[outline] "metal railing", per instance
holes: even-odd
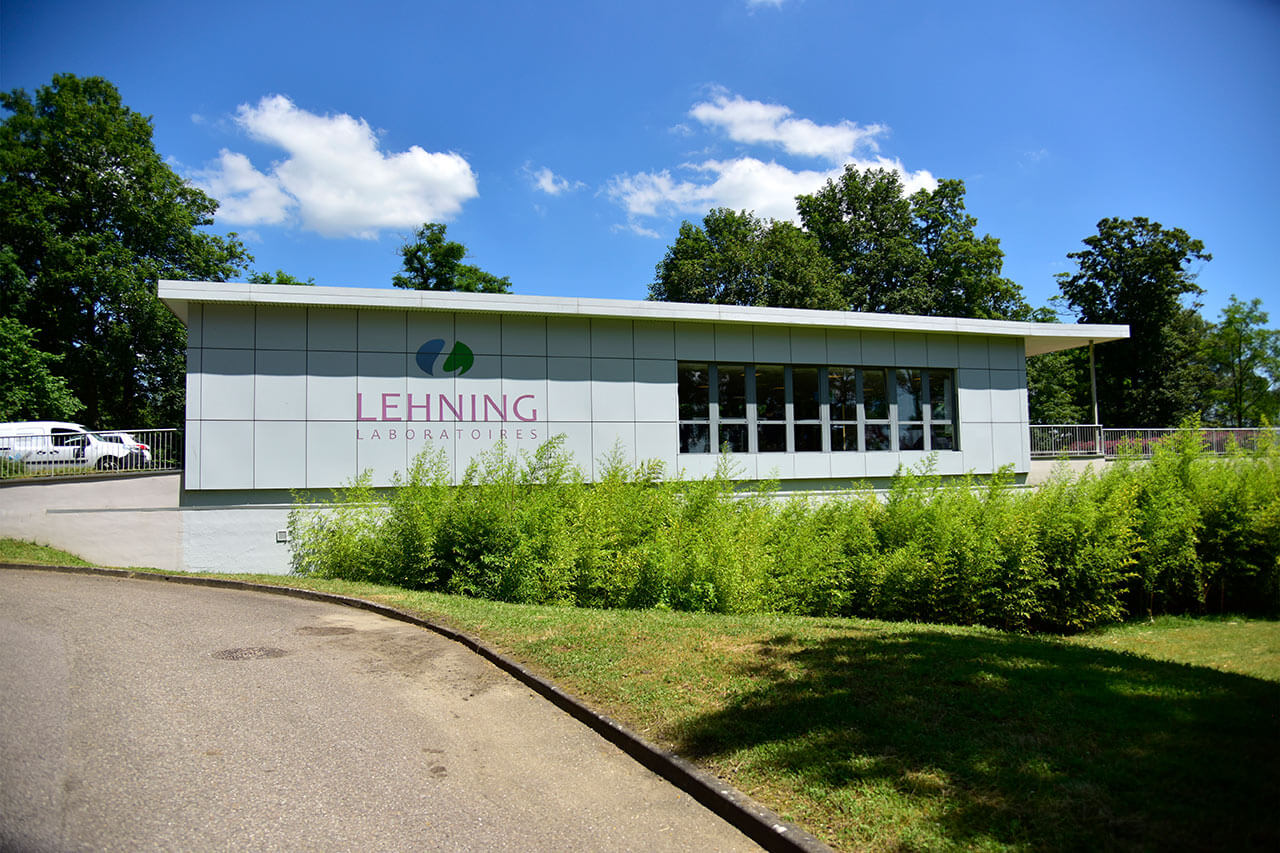
[[[26,433],[0,436],[0,478],[4,479],[113,473],[143,473],[181,470],[183,466],[183,437],[181,431],[173,428],[159,429],[108,430],[93,432],[54,427]]]
[[[1098,425],[1031,425],[1030,430],[1030,440],[1032,458],[1089,457],[1101,455],[1100,451],[1102,426]]]
[[[1187,432],[1178,428],[1105,428],[1098,425],[1031,425],[1031,457],[1036,458],[1060,458],[1099,457],[1114,458],[1122,454],[1132,454],[1142,458],[1149,458],[1159,442],[1175,434]],[[1273,441],[1280,441],[1280,428],[1203,428],[1196,431],[1205,450],[1216,455],[1224,455],[1234,447],[1249,450],[1256,449],[1260,436],[1269,435]]]

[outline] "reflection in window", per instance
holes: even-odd
[[[709,413],[709,378],[708,365],[704,363],[681,363],[678,368],[679,421],[707,421]]]
[[[728,364],[681,362],[678,367],[680,453],[710,453],[725,450],[736,453],[945,451],[958,449],[953,371],[918,368]]]
[[[746,386],[745,382],[746,368],[742,365],[718,365],[718,393],[719,419],[746,419]]]

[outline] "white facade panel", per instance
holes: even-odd
[[[547,356],[547,322],[545,318],[537,317],[503,317],[502,322],[502,356]]]
[[[255,324],[254,307],[245,305],[212,304],[204,307],[204,332],[207,346],[217,346],[221,348],[252,349],[255,344]]]
[[[675,358],[674,324],[668,321],[656,321],[638,320],[633,323],[634,356],[638,359],[660,359],[671,360]]]
[[[306,475],[305,486],[310,489],[328,489],[337,488],[348,483],[358,471],[356,455],[356,439],[357,424],[352,421],[323,421],[313,420],[306,423]]]
[[[632,329],[632,323],[628,320],[604,319],[592,319],[591,324],[591,355],[596,358],[632,358],[634,351]]]
[[[253,487],[257,489],[291,489],[307,480],[307,424],[303,421],[273,421],[257,420],[254,424],[254,468]]]
[[[252,349],[224,349],[204,348],[201,357],[201,371],[200,418],[206,420],[251,420],[254,416],[255,354]]]
[[[256,348],[278,350],[305,350],[307,345],[307,337],[306,314],[295,309],[279,306],[258,306],[256,310],[255,323],[255,334]]]
[[[501,355],[501,317],[497,315],[481,314],[470,315],[463,314],[454,316],[454,340],[465,343],[475,355]]]
[[[989,372],[991,388],[991,422],[996,423],[1021,423],[1027,420],[1027,411],[1019,382],[1019,376],[1016,370],[998,370],[994,369]]]
[[[286,420],[305,421],[307,414],[307,352],[300,350],[281,351],[258,349],[255,361],[254,402],[253,417],[257,420]]]
[[[668,473],[674,472],[678,465],[678,428],[674,418],[667,422],[637,423],[635,427],[635,453],[637,462],[656,460],[662,462]]]
[[[992,473],[1001,466],[995,464],[996,458],[993,445],[993,426],[989,423],[972,422],[962,425],[961,441],[962,453],[964,457],[964,467],[967,472],[982,473]],[[1002,463],[1016,461],[1011,458],[1006,458]]]
[[[307,311],[307,346],[311,350],[357,351],[357,310],[349,308],[312,308]]]
[[[452,314],[437,312],[408,312],[406,318],[406,342],[405,351],[415,355],[426,342],[437,339],[452,342],[459,338],[455,333],[454,318]]]
[[[201,446],[199,475],[201,489],[253,489],[254,437],[253,422],[249,420],[208,420],[201,424],[199,439]]]
[[[360,309],[357,315],[357,348],[363,352],[381,352],[402,353],[407,351],[406,324],[406,312],[371,309]]]
[[[862,337],[861,333],[853,330],[826,330],[827,363],[834,365],[858,365],[863,363]]]
[[[306,353],[307,367],[306,379],[307,391],[307,404],[306,417],[307,421],[328,420],[353,420],[357,417],[353,408],[357,392],[357,357],[355,352],[313,350]]]
[[[1017,342],[1009,338],[993,338],[988,339],[990,366],[993,370],[1017,370],[1019,366],[1025,363],[1023,358],[1020,354]]]
[[[894,366],[898,364],[895,357],[895,349],[893,332],[866,331],[861,334],[861,354],[860,363],[869,365],[882,366]]]
[[[187,335],[188,347],[197,349],[203,346],[203,313],[204,307],[201,303],[187,306]]]
[[[716,357],[714,331],[714,327],[709,325],[690,323],[678,323],[674,327],[676,358],[680,360],[701,361],[713,361]]]
[[[927,365],[928,357],[927,338],[924,334],[896,332],[894,336],[894,356],[891,363],[895,365],[907,367],[922,367]]]
[[[956,336],[941,334],[928,335],[927,342],[927,361],[926,366],[941,368],[955,368],[959,366],[958,346]]]
[[[754,342],[751,328],[742,326],[721,324],[715,327],[715,360],[725,362],[749,362],[754,360]]]
[[[590,423],[592,415],[591,361],[583,358],[548,358],[548,391],[546,416],[550,421]]]
[[[585,358],[591,355],[591,340],[590,321],[584,318],[548,317],[546,321],[547,325],[547,352],[548,356]]]
[[[960,335],[958,339],[958,357],[959,367],[964,368],[988,369],[990,364],[987,338],[970,335]]]
[[[824,330],[818,329],[794,329],[790,329],[790,341],[791,349],[789,361],[794,364],[815,364],[822,365],[828,362],[827,336]]]
[[[959,416],[962,423],[975,422],[990,422],[992,415],[992,401],[990,381],[990,372],[985,369],[975,369],[961,368],[957,373],[957,404]]]
[[[591,420],[598,422],[636,422],[634,361],[630,359],[614,358],[592,358],[591,363]]]
[[[784,328],[754,328],[754,345],[753,360],[757,363],[788,363],[791,359],[791,346],[789,329]]]
[[[592,425],[592,455],[590,460],[582,460],[578,463],[586,470],[590,470],[593,479],[599,479],[603,471],[608,457],[616,452],[620,453],[622,458],[633,465],[636,459],[636,423],[616,423],[598,422]]]

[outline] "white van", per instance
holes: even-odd
[[[118,441],[104,441],[81,425],[67,422],[47,421],[0,423],[0,464],[14,473],[25,471],[39,471],[49,473],[64,470],[70,472],[79,469],[112,470],[144,466],[148,460],[136,446]]]

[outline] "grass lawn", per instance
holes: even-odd
[[[1163,619],[1061,640],[947,626],[773,616],[730,617],[649,611],[602,611],[500,604],[347,582],[261,577],[254,580],[316,588],[393,603],[473,634],[552,679],[603,712],[712,771],[840,849],[887,850],[1280,849],[1280,623],[1246,619]],[[0,558],[14,560],[7,542]]]

